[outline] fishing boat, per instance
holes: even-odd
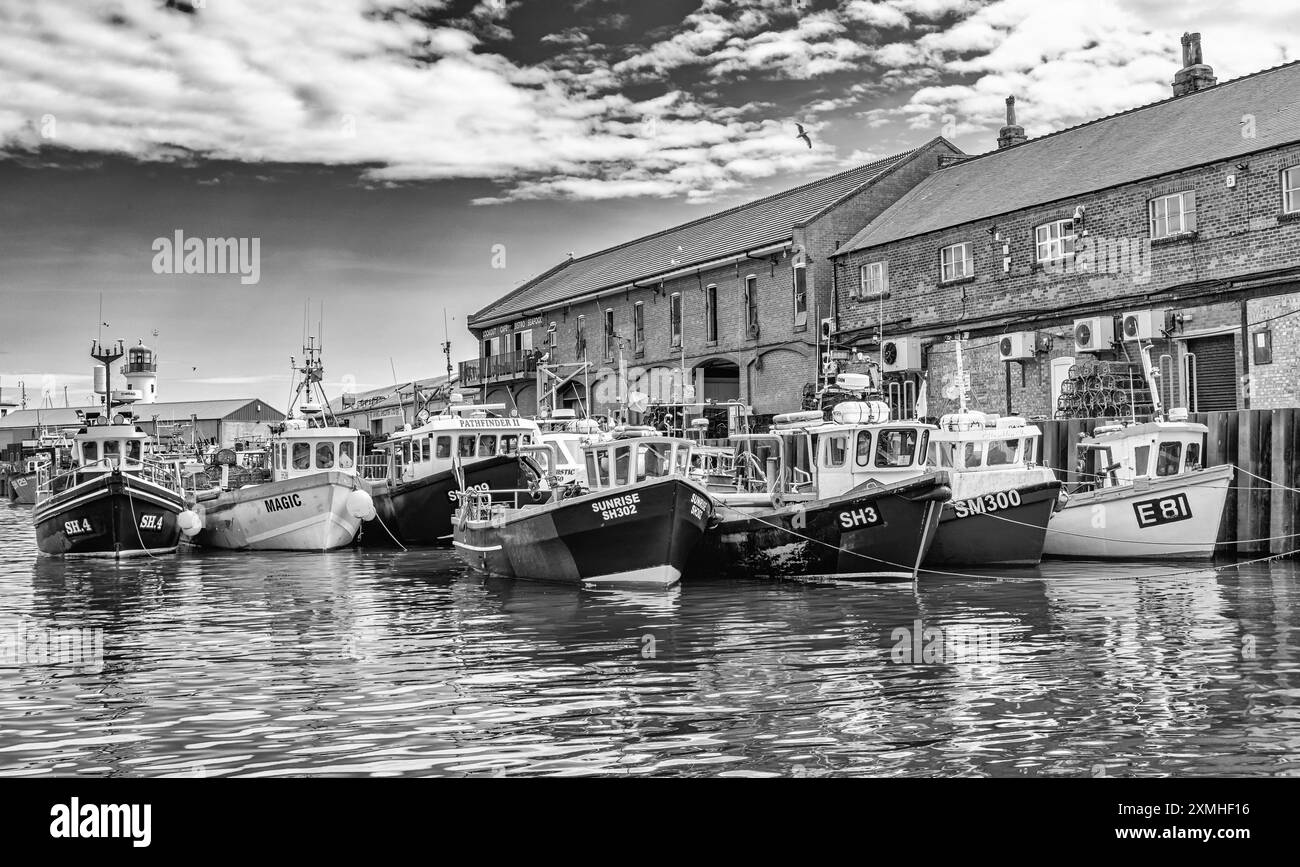
[[[202,520],[202,528],[193,539],[201,547],[238,550],[328,551],[352,544],[363,521],[375,515],[373,501],[356,467],[361,450],[361,434],[353,428],[331,423],[322,385],[323,366],[313,337],[304,349],[304,363],[294,370],[299,376],[286,420],[273,428],[268,445],[270,456],[270,481],[247,484],[230,473],[233,463],[224,464],[219,482],[193,494],[193,507]]]
[[[1053,514],[1047,528],[1045,551],[1046,556],[1088,559],[1167,559],[1212,558],[1234,469],[1231,465],[1202,467],[1207,426],[1190,422],[1176,409],[1169,420],[1101,426],[1077,445],[1087,481],[1069,491],[1062,508]]]
[[[133,414],[125,406],[133,396],[111,391],[111,364],[124,354],[122,343],[106,348],[95,342],[91,353],[106,369],[104,413],[85,413],[84,424],[73,436],[75,466],[65,474],[48,475],[39,467],[36,500],[32,518],[41,554],[121,558],[172,553],[177,549],[181,535],[198,531],[198,517],[187,509],[177,476],[149,458],[148,435],[135,423]]]
[[[452,402],[445,413],[424,419],[419,426],[398,431],[366,458],[362,471],[374,503],[375,515],[363,525],[362,542],[368,546],[412,546],[450,544],[454,517],[462,492],[530,489],[538,501],[549,495],[542,483],[544,473],[520,451],[538,443],[541,434],[535,421],[489,414],[504,407],[498,404],[463,404]]]
[[[690,576],[753,575],[806,578],[825,577],[883,580],[915,578],[935,538],[945,502],[951,497],[947,473],[925,467],[926,442],[934,427],[919,422],[889,422],[887,405],[877,404],[867,408],[869,420],[856,405],[839,407],[840,419],[826,422],[821,411],[804,411],[776,416],[771,433],[732,435],[737,471],[729,487],[714,485],[709,492],[717,499],[720,522],[710,529],[691,566]]]
[[[18,505],[35,505],[39,476],[58,476],[72,467],[72,451],[75,444],[67,431],[54,431],[43,428],[36,439],[22,441],[22,460],[7,476],[8,497]]]
[[[528,491],[517,491],[515,504],[494,502],[489,491],[471,492],[457,518],[454,543],[458,556],[474,570],[495,576],[583,585],[668,587],[679,581],[713,514],[714,503],[705,489],[689,478],[690,441],[662,436],[637,436],[587,443],[583,448],[589,490],[571,494],[563,487],[559,497],[538,505],[528,501]]]

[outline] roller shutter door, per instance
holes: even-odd
[[[1190,409],[1196,412],[1231,411],[1238,409],[1237,395],[1236,352],[1234,335],[1223,335],[1190,340],[1186,342],[1188,351],[1195,355],[1194,376],[1190,391],[1194,396],[1194,404]]]

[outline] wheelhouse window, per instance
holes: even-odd
[[[644,481],[648,478],[656,478],[669,475],[671,471],[671,445],[664,443],[660,444],[642,444],[638,464],[637,481]]]
[[[871,435],[869,431],[860,431],[857,435],[855,461],[857,466],[862,467],[869,467],[871,460]]]
[[[807,269],[805,265],[800,264],[793,267],[794,294],[793,305],[794,323],[796,327],[807,325],[808,317],[808,302]]]
[[[945,282],[973,276],[974,272],[973,267],[972,245],[968,241],[942,248],[940,252],[941,270],[941,281]]]
[[[877,435],[878,443],[876,451],[876,467],[883,468],[906,467],[912,464],[918,450],[918,432],[914,429],[884,429]]]
[[[706,340],[710,342],[716,342],[718,338],[718,288],[716,284],[710,284],[705,289],[706,336]]]
[[[963,452],[963,467],[972,469],[983,465],[983,451],[982,444],[977,442],[965,442]]]
[[[1149,475],[1150,469],[1149,464],[1151,447],[1146,445],[1135,448],[1134,453],[1134,476],[1145,476]]]
[[[88,464],[95,463],[98,459],[98,443],[94,441],[85,441],[82,446],[83,463]]]
[[[848,451],[848,436],[844,434],[835,434],[826,436],[825,462],[827,467],[841,467],[846,464]]]
[[[142,455],[142,442],[139,440],[128,440],[126,443],[126,456],[129,461],[140,462]]]
[[[614,449],[614,460],[615,464],[613,476],[615,485],[621,486],[629,484],[631,480],[632,464],[632,445],[625,445]]]
[[[1149,204],[1150,224],[1150,238],[1155,239],[1169,237],[1196,231],[1196,208],[1194,191],[1185,191],[1152,199]]]
[[[1036,262],[1043,263],[1061,261],[1074,255],[1076,238],[1073,220],[1066,219],[1052,222],[1035,227]]]
[[[1186,450],[1184,471],[1189,472],[1201,469],[1200,453],[1201,449],[1200,443],[1188,443]]]
[[[1007,440],[994,440],[989,442],[986,457],[986,466],[1002,466],[1015,464],[1019,462],[1020,458],[1021,441],[1017,438]]]
[[[674,293],[670,296],[669,303],[670,333],[671,346],[680,346],[682,341],[682,302],[680,293]]]
[[[1175,475],[1181,472],[1182,449],[1183,443],[1176,441],[1161,443],[1158,448],[1156,474],[1158,476],[1166,476]]]
[[[436,440],[436,457],[440,459],[446,459],[451,457],[451,438],[448,436],[439,436]]]
[[[316,451],[316,469],[332,469],[334,466],[334,442],[325,441],[317,444]]]
[[[1281,180],[1283,207],[1283,212],[1289,214],[1300,213],[1300,165],[1284,170],[1281,174]]]
[[[428,462],[431,458],[431,444],[428,437],[422,438],[420,443],[421,449],[421,459]]]
[[[497,439],[496,435],[483,435],[479,437],[478,451],[477,454],[481,457],[489,457],[496,455],[496,449]]]
[[[347,469],[353,467],[355,460],[355,443],[350,440],[345,440],[340,442],[339,447],[339,457],[338,464],[340,468]]]
[[[114,458],[119,458],[121,453],[121,442],[117,440],[105,440],[103,446],[103,454],[105,459]]]
[[[860,269],[860,277],[859,296],[863,299],[878,299],[887,292],[887,264],[883,261],[864,264]]]
[[[519,435],[515,434],[501,435],[500,441],[502,454],[513,454],[517,452],[519,448]]]
[[[458,441],[458,456],[463,458],[466,457],[473,457],[475,453],[476,438],[472,435],[461,435]]]
[[[634,352],[639,355],[644,353],[645,344],[644,331],[644,302],[637,302],[634,306],[633,310]]]
[[[294,470],[306,470],[311,468],[311,447],[309,443],[305,442],[295,442],[292,447],[293,463]]]

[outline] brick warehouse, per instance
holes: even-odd
[[[923,414],[935,416],[954,408],[955,354],[946,339],[962,335],[973,405],[985,411],[1018,413],[1034,417],[1088,414],[1061,409],[1075,363],[1091,360],[1129,362],[1138,387],[1128,392],[1138,414],[1150,407],[1134,340],[1118,339],[1127,323],[1132,335],[1150,336],[1161,401],[1196,411],[1300,407],[1300,314],[1300,258],[1300,62],[1219,83],[1201,59],[1199,33],[1183,39],[1184,68],[1176,74],[1172,98],[1030,140],[1015,122],[1013,99],[996,150],[946,166],[927,177],[835,253],[836,347],[882,355],[893,400],[907,410],[924,394]]]
[[[541,409],[576,407],[594,414],[643,419],[638,412],[621,413],[627,394],[641,392],[655,402],[695,401],[688,415],[717,415],[708,408],[736,400],[759,417],[799,408],[804,387],[816,383],[820,366],[820,320],[829,316],[834,292],[831,256],[836,249],[959,150],[938,137],[915,149],[559,265],[473,315],[468,326],[480,343],[480,359],[461,364],[460,381],[466,387],[478,386],[481,398],[530,416],[539,410],[537,364],[571,365],[560,372],[574,376],[551,396],[556,379],[543,380]],[[619,364],[627,369],[626,387],[620,390]],[[585,361],[590,366],[579,374],[575,366]]]

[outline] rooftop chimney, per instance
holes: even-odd
[[[1212,87],[1218,83],[1212,68],[1203,62],[1200,33],[1184,33],[1181,40],[1183,67],[1176,73],[1173,83],[1173,92],[1175,97],[1182,96]]]
[[[1015,104],[1015,96],[1009,96],[1006,100],[1006,125],[999,130],[998,145],[999,149],[1004,148],[1027,141],[1027,137],[1022,126],[1016,125]]]

